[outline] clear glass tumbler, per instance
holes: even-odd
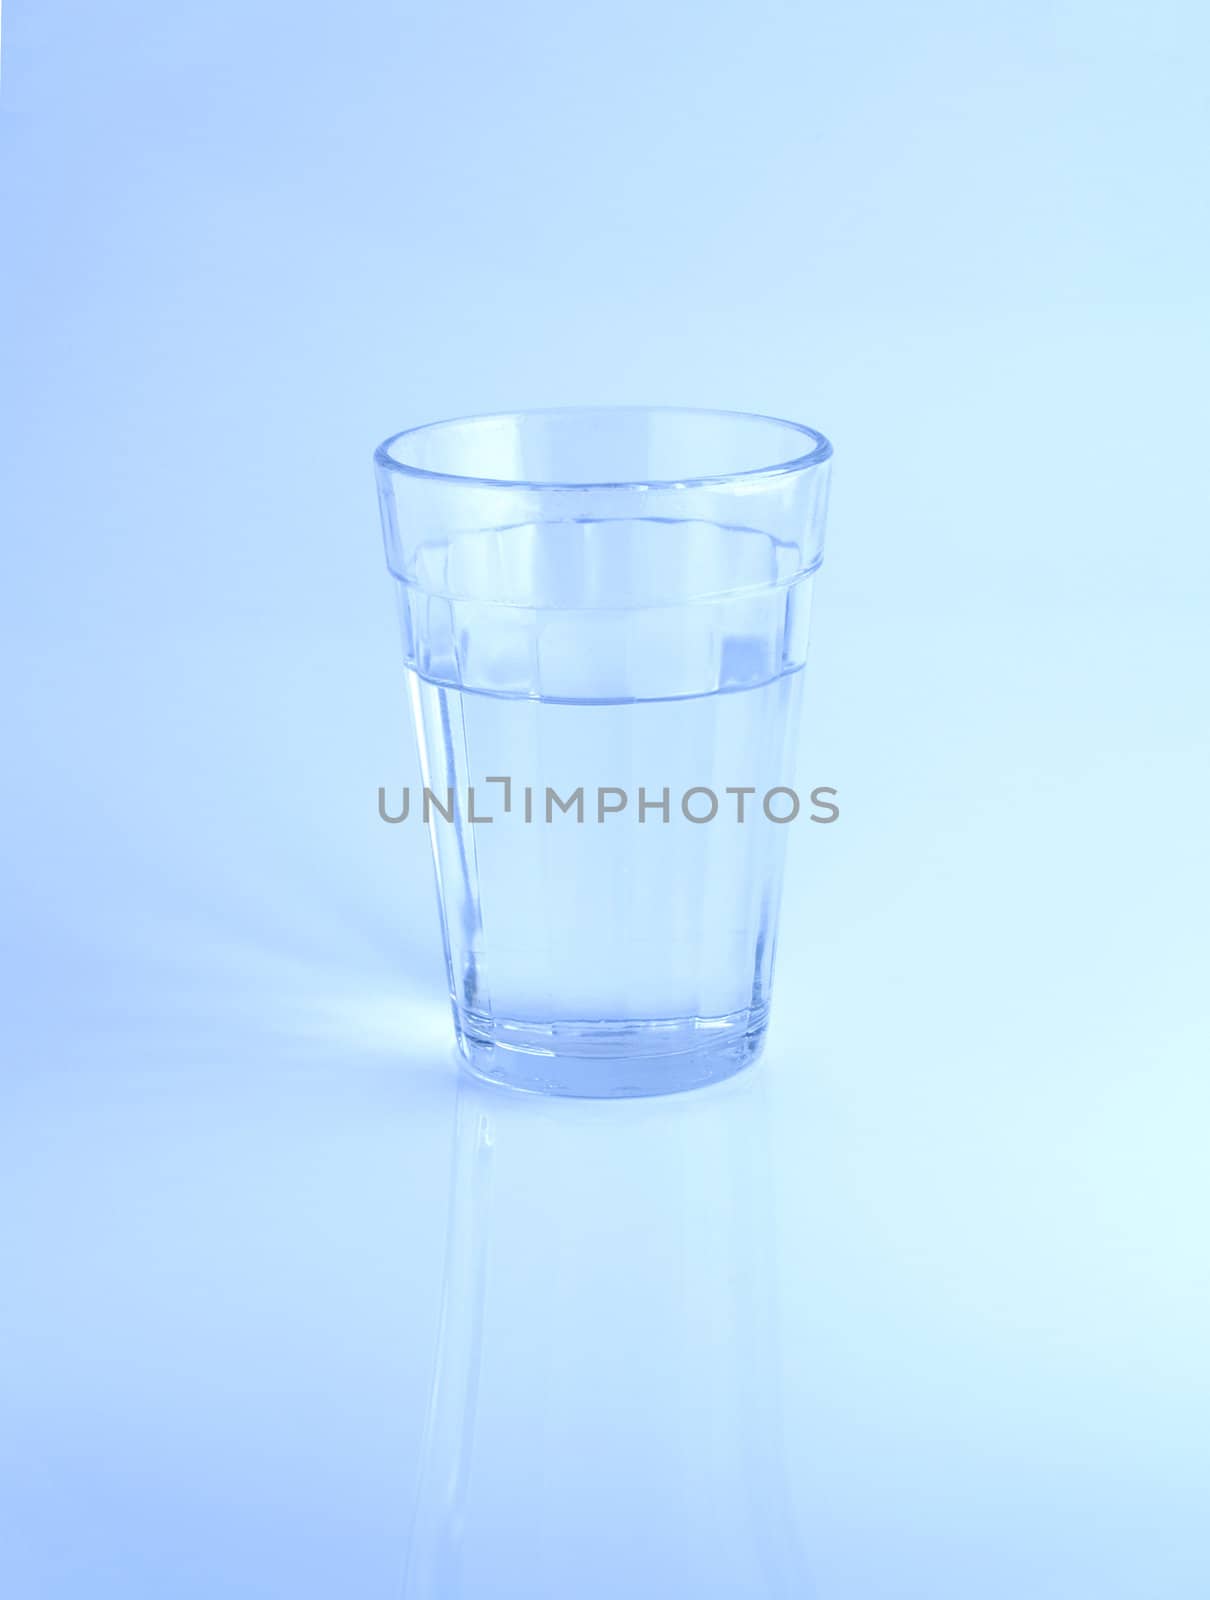
[[[812,577],[821,561],[831,447],[822,435],[792,422],[736,413],[670,408],[573,408],[436,422],[392,437],[375,454],[388,566],[396,584],[424,786],[391,816],[429,824],[455,1022],[460,1048],[474,1072],[512,1086],[568,1095],[654,1095],[721,1079],[756,1056],[767,1024],[785,840],[792,824],[809,811],[791,786]]]

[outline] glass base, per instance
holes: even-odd
[[[496,1018],[455,1008],[455,1023],[461,1051],[472,1073],[490,1082],[535,1093],[590,1098],[636,1097],[675,1093],[722,1081],[743,1069],[761,1053],[767,1024],[767,1009],[749,1010],[721,1017],[654,1020],[540,1023]]]

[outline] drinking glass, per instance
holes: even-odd
[[[481,1077],[546,1093],[605,1096],[666,1093],[727,1077],[758,1054],[767,1025],[786,837],[808,810],[791,786],[813,575],[821,562],[831,447],[820,433],[792,422],[732,412],[630,407],[562,409],[466,418],[417,427],[386,440],[375,456],[387,560],[397,595],[424,788],[388,815],[429,825],[456,1032],[465,1060]]]

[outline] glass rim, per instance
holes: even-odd
[[[380,469],[418,480],[497,490],[588,492],[636,490],[678,490],[746,484],[791,476],[825,464],[833,454],[832,444],[822,433],[804,424],[766,414],[721,408],[676,406],[628,405],[577,406],[573,405],[462,415],[424,423],[389,436],[374,451],[374,462]],[[394,452],[402,442],[441,428],[464,424],[559,416],[619,416],[628,414],[696,417],[759,423],[792,430],[811,446],[793,457],[733,472],[684,476],[672,479],[625,479],[596,481],[505,478],[437,471],[409,463]]]

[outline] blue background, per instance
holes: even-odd
[[[0,1592],[12,1597],[397,1595],[417,1477],[458,1142],[444,979],[424,836],[376,821],[376,786],[417,780],[368,458],[381,436],[435,416],[530,405],[641,400],[759,409],[823,427],[838,449],[828,556],[817,590],[801,781],[840,789],[841,822],[795,835],[771,1037],[755,1118],[770,1140],[787,1474],[819,1600],[1198,1600],[1210,1592],[1210,1267],[1207,1238],[1207,314],[1206,13],[1190,5],[610,4],[302,4],[9,1],[0,100],[5,713],[3,1032],[0,1149]],[[694,1194],[645,1166],[655,1229],[695,1226]],[[506,1320],[555,1315],[558,1285],[513,1290],[505,1273],[492,1303]],[[617,1254],[609,1193],[584,1193],[573,1222]],[[504,1233],[516,1283],[544,1257],[542,1231]],[[647,1158],[679,1114],[671,1103],[634,1114]],[[527,1157],[525,1128],[498,1143],[500,1163]]]

